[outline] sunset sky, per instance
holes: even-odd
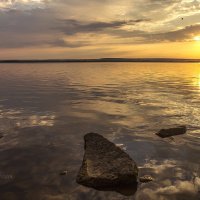
[[[183,58],[200,58],[200,0],[101,0],[0,0],[0,59],[37,59],[60,58],[86,58],[119,57],[132,58],[139,57],[160,57]]]

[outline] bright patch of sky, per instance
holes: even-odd
[[[43,8],[45,6],[45,2],[42,0],[1,0],[0,3],[0,9],[9,9],[24,10],[28,10],[38,8]]]

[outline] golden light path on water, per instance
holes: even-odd
[[[197,86],[198,85],[200,91],[200,73],[198,76]]]

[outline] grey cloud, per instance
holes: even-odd
[[[102,22],[83,22],[75,20],[67,19],[69,20],[65,20],[61,21],[64,23],[60,26],[62,27],[56,27],[68,35],[72,35],[78,33],[85,33],[98,32],[102,32],[106,30],[107,29],[118,29],[124,26],[125,25],[130,25],[130,24],[134,25],[134,24],[143,22],[150,21],[149,19],[140,19],[125,21],[120,21]]]
[[[195,25],[187,26],[185,28],[174,31],[163,33],[156,34],[152,34],[152,39],[155,41],[168,41],[172,42],[181,41],[185,41],[189,40],[193,37],[198,34],[200,34],[200,24]]]
[[[0,40],[0,48],[26,48],[40,46],[49,45],[47,44],[52,43],[47,40],[30,38],[26,37],[27,38],[21,38],[19,41],[19,38],[13,37],[14,38],[10,38],[10,40]]]
[[[196,24],[196,25],[187,26],[181,29],[176,30],[168,32],[154,33],[156,32],[150,32],[138,30],[129,31],[125,30],[114,30],[110,31],[110,35],[112,35],[119,38],[127,38],[132,39],[132,44],[142,44],[149,43],[172,42],[180,42],[189,41],[196,35],[200,35],[200,24]]]
[[[73,48],[77,48],[90,45],[88,42],[79,41],[75,42],[66,41],[62,39],[60,39],[53,41],[49,42],[48,46],[49,45],[53,47],[64,47]]]
[[[32,35],[36,33],[40,33],[40,34],[44,32],[46,33],[51,30],[52,31],[51,27],[56,23],[56,20],[48,10],[35,9],[31,11],[23,11],[11,10],[7,12],[0,12],[0,28],[1,32],[8,32],[13,34],[14,35],[18,33],[23,34],[31,33]]]
[[[62,39],[39,39],[41,40],[36,39],[36,40],[29,38],[27,38],[23,40],[18,41],[18,40],[14,38],[8,41],[2,40],[0,42],[0,48],[6,48],[4,49],[15,48],[21,48],[38,47],[60,47],[73,48],[77,48],[85,46],[88,46],[89,44],[88,42],[80,41],[74,42],[66,41]]]
[[[20,48],[41,46],[62,47],[72,48],[76,48],[84,46],[92,45],[91,42],[85,41],[79,41],[78,37],[76,41],[67,41],[62,39],[68,35],[74,35],[78,33],[83,33],[87,34],[92,33],[105,33],[109,30],[118,30],[123,26],[129,24],[137,24],[143,22],[148,21],[148,19],[143,19],[129,20],[128,22],[122,21],[100,22],[96,21],[92,22],[85,22],[71,19],[61,20],[56,17],[54,13],[50,12],[51,10],[35,9],[29,12],[13,10],[6,12],[0,12],[0,25],[1,29],[0,36],[0,48]]]

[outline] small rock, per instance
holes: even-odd
[[[173,136],[178,135],[185,134],[187,130],[186,126],[178,126],[180,127],[166,129],[162,129],[157,133],[155,134],[162,138],[170,137]]]
[[[61,170],[60,175],[65,176],[63,175],[67,175],[68,171],[66,170],[63,171],[62,172]]]
[[[155,179],[150,176],[150,175],[146,175],[144,176],[139,178],[139,180],[141,183],[145,183],[150,182],[154,180]]]
[[[3,182],[3,185],[5,183],[12,182],[14,180],[14,176],[10,174],[5,174],[0,172],[0,186]]]
[[[127,150],[125,145],[123,144],[117,144],[115,145],[125,151]]]
[[[85,152],[82,165],[78,174],[77,179],[77,183],[81,184],[85,186],[92,187],[96,189],[107,188],[137,184],[138,170],[136,163],[132,160],[128,154],[111,142],[102,136],[96,133],[90,133],[85,135],[84,139],[85,141]]]

